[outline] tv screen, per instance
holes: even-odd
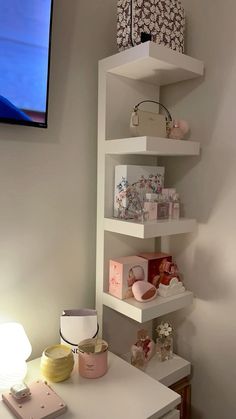
[[[47,127],[49,66],[52,12],[52,6],[53,0],[0,0],[0,122],[10,123],[42,127]]]

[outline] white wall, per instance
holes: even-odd
[[[90,2],[83,0],[55,0],[52,53],[49,128],[45,130],[27,127],[7,126],[0,125],[0,317],[0,321],[15,320],[23,324],[32,343],[34,356],[40,355],[45,346],[58,342],[59,315],[64,308],[94,307],[95,254],[96,187],[97,60],[115,51],[115,1],[101,0]]]
[[[169,184],[176,184],[183,197],[187,214],[195,216],[199,221],[198,233],[171,239],[170,249],[178,256],[177,260],[184,275],[187,287],[195,292],[196,299],[195,305],[187,311],[177,313],[173,316],[178,327],[178,339],[177,344],[179,353],[192,361],[194,366],[192,399],[193,403],[193,419],[236,419],[235,393],[236,327],[235,323],[236,311],[235,251],[236,235],[236,219],[235,215],[236,199],[235,177],[236,153],[235,99],[236,95],[236,54],[235,50],[236,36],[235,22],[236,4],[233,0],[225,2],[218,0],[186,0],[185,4],[188,20],[187,53],[205,61],[206,67],[205,80],[193,81],[166,88],[162,99],[164,103],[170,106],[176,116],[180,116],[189,120],[192,127],[192,137],[201,142],[202,153],[200,158],[189,158],[169,159],[166,167],[169,178]]]

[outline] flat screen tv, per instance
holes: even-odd
[[[0,122],[41,127],[47,128],[48,106],[49,71],[53,0],[0,0]]]

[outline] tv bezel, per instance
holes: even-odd
[[[28,121],[24,120],[19,120],[11,118],[4,118],[0,116],[0,124],[2,123],[9,124],[35,127],[40,128],[48,128],[48,112],[49,92],[49,88],[50,82],[49,84],[50,74],[51,54],[52,32],[53,8],[54,10],[54,0],[51,0],[50,15],[49,36],[48,60],[47,73],[47,80],[46,101],[45,122]]]

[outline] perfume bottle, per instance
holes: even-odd
[[[174,197],[176,193],[176,189],[174,188],[163,188],[162,190],[162,194],[165,202],[168,202],[169,208],[169,217],[167,218],[171,219],[172,218],[173,206],[173,197]]]
[[[165,195],[164,197],[161,193],[158,197],[157,208],[157,219],[159,220],[168,219],[169,217],[169,203],[170,202],[166,201]]]
[[[179,195],[177,193],[173,196],[172,209],[172,217],[170,218],[175,219],[179,219],[180,217],[180,202]]]
[[[143,329],[137,332],[137,340],[135,344],[131,346],[131,364],[136,367],[141,369],[145,368],[149,360],[154,356],[155,352],[155,344],[153,340],[149,337],[147,331]]]
[[[150,193],[146,193],[146,198],[144,202],[144,210],[147,214],[147,221],[152,221],[157,219],[157,194]]]

